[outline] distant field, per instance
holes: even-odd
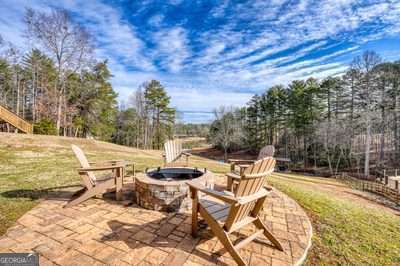
[[[0,235],[22,215],[36,205],[41,197],[45,194],[45,190],[50,188],[76,184],[80,184],[80,178],[75,170],[79,165],[72,152],[70,145],[77,144],[85,151],[90,161],[102,161],[116,159],[129,160],[135,162],[137,170],[142,171],[147,167],[159,166],[162,162],[161,151],[149,150],[139,150],[109,143],[92,140],[47,136],[14,134],[0,133]],[[228,165],[196,156],[191,156],[191,164],[200,167],[205,167],[215,172],[224,172],[228,171]]]

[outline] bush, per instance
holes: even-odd
[[[35,134],[50,135],[56,135],[57,133],[56,125],[55,125],[54,121],[51,120],[47,118],[42,119],[34,124],[34,132]]]

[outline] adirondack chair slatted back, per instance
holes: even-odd
[[[262,158],[269,157],[273,157],[275,152],[275,149],[273,145],[267,145],[265,146],[260,150],[257,160],[264,159]]]
[[[275,166],[276,161],[271,157],[266,157],[263,159],[257,161],[246,169],[234,193],[235,197],[239,197],[248,196],[257,193],[264,185],[265,177],[272,173]],[[225,227],[228,231],[234,224],[238,223],[250,215],[256,204],[256,200],[245,204],[232,206],[225,224]],[[252,177],[251,175],[257,175],[256,177]]]
[[[86,168],[90,167],[89,161],[87,159],[84,153],[79,147],[75,145],[71,145],[72,149],[76,156],[82,168]],[[81,177],[83,177],[83,181],[86,187],[92,187],[94,186],[96,181],[96,177],[93,172],[91,172],[89,171],[84,174],[86,175]]]
[[[180,141],[176,140],[168,140],[164,145],[165,153],[166,163],[170,163],[176,160],[179,155],[181,154],[182,150],[182,144]]]

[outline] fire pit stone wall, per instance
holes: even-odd
[[[213,177],[210,171],[205,170],[201,176],[196,178],[184,180],[159,180],[151,177],[146,173],[137,174],[135,181],[135,185],[136,203],[140,206],[149,209],[161,211],[184,211],[190,209],[191,205],[191,201],[188,194],[189,189],[186,183],[187,181],[194,180],[198,181],[204,184],[213,184]]]

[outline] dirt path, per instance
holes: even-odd
[[[380,203],[375,200],[376,196],[366,192],[356,190],[349,187],[343,184],[331,179],[324,179],[316,177],[306,176],[300,176],[293,174],[289,174],[275,173],[274,176],[280,178],[287,180],[289,182],[293,182],[300,185],[310,188],[310,187],[318,191],[321,191],[325,193],[357,203],[368,208],[375,208],[386,211],[389,213],[394,214],[400,216],[400,211],[389,207],[384,205]]]

